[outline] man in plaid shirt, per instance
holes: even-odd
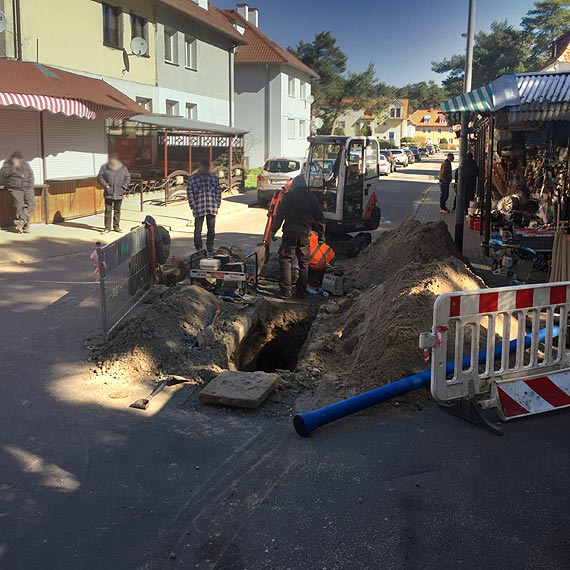
[[[187,189],[187,198],[195,219],[194,242],[195,247],[198,251],[202,249],[202,232],[204,220],[206,218],[207,231],[206,246],[207,252],[213,252],[214,248],[215,230],[215,221],[221,202],[221,196],[222,192],[217,175],[211,172],[211,164],[207,159],[200,162],[199,170],[189,178]]]

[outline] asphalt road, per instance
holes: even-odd
[[[347,418],[302,439],[292,430],[291,419],[207,408],[190,411],[178,408],[188,395],[184,390],[163,392],[153,411],[143,414],[127,407],[129,401],[108,398],[113,387],[90,384],[85,379],[83,339],[97,328],[96,291],[85,256],[74,256],[3,270],[0,285],[0,352],[2,391],[0,399],[0,569],[5,570],[156,570],[196,568],[202,570],[457,570],[568,570],[570,557],[569,413],[562,412],[507,423],[504,437],[498,437],[448,415],[429,403],[421,409],[392,405]],[[423,173],[427,165],[387,179],[383,196],[384,228],[395,224],[411,211],[430,179]],[[244,243],[257,238],[266,214],[253,207],[239,219],[220,221],[220,236],[243,236]],[[237,231],[246,223],[249,233]]]

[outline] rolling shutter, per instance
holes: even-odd
[[[42,183],[42,166],[39,137],[39,115],[37,112],[20,110],[3,110],[0,110],[0,164],[11,155],[14,150],[21,150],[32,168],[36,183]]]
[[[44,142],[46,157],[46,180],[78,179],[96,176],[101,165],[106,161],[107,151],[107,143],[104,120],[90,120],[52,115],[44,113]]]

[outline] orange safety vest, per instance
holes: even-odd
[[[311,270],[318,271],[324,271],[327,264],[333,263],[335,256],[334,251],[327,243],[319,244],[318,234],[313,231],[310,235],[310,244],[309,267]]]

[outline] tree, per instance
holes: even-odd
[[[359,135],[362,136],[371,136],[372,134],[372,130],[370,126],[365,124],[360,128]]]
[[[315,71],[320,77],[312,81],[312,92],[315,98],[315,107],[319,112],[324,122],[321,132],[331,132],[334,125],[335,116],[338,116],[338,109],[342,102],[346,88],[344,75],[346,71],[347,55],[342,51],[331,33],[323,31],[317,34],[312,42],[300,41],[297,46],[288,48],[290,52]]]
[[[492,22],[490,32],[479,32],[475,36],[473,63],[473,89],[488,83],[499,76],[508,73],[522,72],[528,70],[529,51],[528,44],[525,40],[525,33],[506,22]],[[465,56],[457,54],[438,62],[432,62],[432,71],[443,74],[447,73],[447,77],[443,81],[443,85],[446,91],[446,97],[453,97],[463,92],[463,84],[465,61]]]
[[[446,91],[434,81],[426,81],[406,85],[395,90],[397,98],[406,98],[410,100],[410,112],[414,112],[419,109],[430,109],[438,107],[442,101],[446,99]]]
[[[570,6],[567,0],[543,0],[545,1],[535,1],[534,6],[521,21],[522,28],[528,39],[531,39],[529,66],[536,70],[540,67],[540,64],[550,56],[550,50],[552,41],[570,29]]]

